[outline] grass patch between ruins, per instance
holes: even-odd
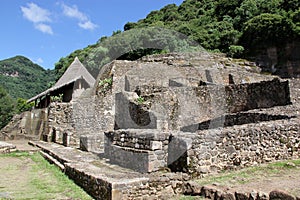
[[[233,186],[238,185],[245,184],[249,182],[254,181],[259,177],[259,178],[263,177],[267,177],[279,175],[283,173],[288,172],[292,170],[299,170],[300,164],[300,160],[290,160],[286,161],[282,161],[266,164],[258,165],[260,166],[250,167],[234,171],[225,171],[222,173],[214,175],[211,175],[207,177],[200,179],[199,179],[195,181],[201,185],[204,185],[215,184],[223,186]]]
[[[55,166],[49,163],[38,153],[16,152],[13,153],[0,155],[0,199],[81,199],[93,199],[88,194],[71,180]]]

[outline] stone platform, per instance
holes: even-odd
[[[65,147],[57,144],[38,141],[31,141],[30,144],[40,148],[43,156],[49,161],[59,166],[65,173],[68,176],[75,181],[75,183],[83,187],[94,199],[124,199],[122,195],[129,189],[144,182],[147,182],[149,178],[144,174],[139,173],[114,165],[108,164],[105,159],[101,159],[101,155],[82,151],[69,147]]]
[[[6,142],[0,141],[0,153],[9,153],[15,151],[16,151],[16,146],[12,144]]]

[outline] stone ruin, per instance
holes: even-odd
[[[38,117],[33,121],[42,121],[38,127],[34,130],[27,127],[25,133],[47,142],[53,142],[64,145],[95,153],[110,163],[142,173],[151,173],[163,170],[186,173],[190,176],[203,176],[226,169],[233,169],[281,159],[299,158],[300,154],[299,143],[299,119],[293,107],[291,112],[283,112],[281,108],[290,107],[292,102],[288,80],[282,80],[275,76],[260,74],[258,68],[251,62],[226,58],[216,55],[194,53],[178,54],[170,54],[146,56],[136,61],[116,60],[102,67],[93,88],[84,93],[81,97],[69,103],[51,103],[48,108],[31,111],[31,116],[35,117],[34,112],[46,113],[42,120]]]

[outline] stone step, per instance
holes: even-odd
[[[67,176],[80,186],[95,199],[111,199],[113,200],[122,199],[122,195],[126,194],[126,191],[131,188],[139,185],[148,181],[149,179],[147,174],[143,174],[115,165],[109,164],[106,159],[101,158],[101,155],[88,152],[81,151],[77,149],[56,144],[57,143],[49,143],[41,141],[30,141],[30,144],[40,148],[43,156],[48,160],[61,168]]]
[[[49,154],[42,151],[40,151],[41,155],[49,162],[52,164],[54,164],[60,168],[62,172],[63,171],[65,170],[65,166],[53,157],[49,155]]]
[[[9,153],[13,152],[17,150],[15,145],[11,144],[6,142],[0,141],[0,154],[3,153]]]

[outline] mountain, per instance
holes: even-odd
[[[263,59],[261,63],[272,69],[277,64],[284,67],[280,73],[287,73],[286,69],[287,63],[295,63],[294,70],[298,70],[297,66],[300,61],[299,56],[292,52],[296,49],[300,48],[300,1],[296,0],[237,0],[233,1],[227,0],[185,0],[181,5],[171,4],[166,6],[160,10],[150,12],[145,19],[142,19],[137,22],[129,22],[124,25],[124,31],[116,30],[111,37],[101,37],[98,42],[83,49],[77,50],[57,62],[55,68],[60,76],[76,56],[81,60],[90,71],[96,71],[94,66],[98,67],[107,62],[116,49],[123,48],[124,43],[120,40],[112,45],[102,45],[112,37],[141,28],[150,27],[161,27],[179,32],[185,35],[190,39],[196,42],[209,51],[223,52],[232,57],[241,57],[251,59],[255,62],[260,56]],[[130,58],[135,58],[150,53],[139,51],[128,54]],[[277,58],[266,58],[264,54],[269,54],[276,47],[277,54]],[[147,34],[143,39],[147,38],[151,34]],[[166,47],[165,51],[170,50]],[[156,43],[162,43],[160,40]]]
[[[7,59],[0,61],[0,85],[15,99],[19,98],[28,99],[43,91],[47,89],[51,83],[51,82],[55,81],[54,70],[45,70],[40,66],[34,63],[27,58],[22,56],[15,56],[15,57]]]

